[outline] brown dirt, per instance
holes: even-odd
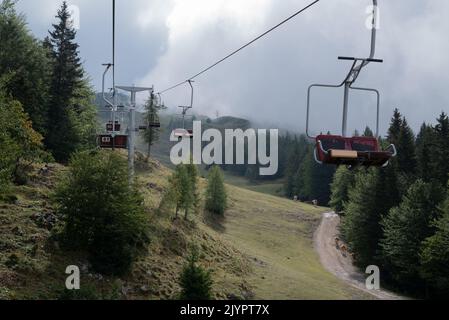
[[[334,213],[325,213],[323,216],[322,221],[314,236],[315,248],[319,255],[321,262],[325,269],[352,286],[360,290],[373,296],[373,298],[383,300],[401,300],[405,298],[391,292],[382,289],[380,290],[370,290],[366,288],[364,275],[353,265],[351,254],[346,254],[337,248],[335,241],[335,238],[339,236],[338,228],[340,221],[340,217]]]

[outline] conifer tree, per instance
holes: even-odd
[[[151,126],[160,122],[159,116],[159,112],[166,109],[162,102],[157,99],[154,93],[151,93],[149,98],[145,104],[145,110],[144,119],[147,126],[146,130],[142,132],[144,140],[147,144],[147,157],[150,158],[151,154],[151,147],[159,140],[160,132],[160,128],[155,128],[157,127]]]
[[[198,264],[199,258],[199,254],[198,249],[194,247],[188,259],[187,263],[184,267],[179,281],[182,289],[180,296],[181,300],[212,300],[212,286],[213,282],[211,276],[211,272],[205,270],[200,266]]]
[[[208,183],[206,193],[206,209],[211,212],[216,214],[223,215],[226,209],[227,205],[227,194],[224,183],[224,179],[223,174],[220,168],[216,166],[211,168],[208,177]]]
[[[189,211],[195,203],[195,191],[193,188],[193,176],[192,168],[187,166],[183,164],[181,164],[176,167],[175,171],[169,179],[170,183],[170,195],[169,197],[175,205],[175,219],[179,218],[179,213],[182,209],[184,212],[185,219],[187,219]]]
[[[434,229],[431,224],[433,220],[439,218],[441,213],[438,207],[442,200],[442,196],[441,191],[436,189],[430,184],[426,184],[421,180],[417,180],[410,188],[399,206],[391,209],[387,216],[384,217],[381,224],[383,228],[384,235],[380,243],[383,260],[396,281],[402,284],[410,287],[410,289],[417,290],[421,288],[423,284],[420,275],[420,250],[424,240],[433,235]]]
[[[402,124],[402,116],[398,109],[396,109],[395,108],[393,118],[392,116],[390,127],[389,127],[387,139],[389,143],[396,144],[394,145],[398,144],[400,132],[403,125]]]
[[[434,180],[436,176],[435,161],[436,145],[437,147],[436,141],[435,132],[433,128],[429,125],[423,123],[423,124],[417,137],[416,143],[418,166],[418,174],[420,178],[427,182]]]
[[[75,153],[72,158],[69,170],[58,185],[54,197],[56,201],[58,213],[64,218],[65,224],[61,238],[63,243],[67,248],[77,250],[86,250],[89,254],[89,259],[96,271],[108,275],[122,275],[129,271],[134,260],[141,253],[148,241],[148,222],[143,205],[143,198],[135,187],[129,185],[127,163],[119,154],[104,151]]]
[[[193,159],[191,159],[189,164],[186,165],[186,169],[189,177],[190,179],[190,187],[193,199],[192,202],[193,200],[192,206],[195,211],[195,213],[198,213],[200,209],[201,203],[199,188],[198,174],[198,170],[197,166],[193,163]],[[187,219],[188,212],[186,212],[185,219]]]
[[[398,163],[398,168],[400,172],[406,175],[416,175],[417,163],[415,145],[415,138],[412,130],[409,126],[407,120],[403,118],[397,143],[396,147],[398,151],[397,161]]]
[[[349,200],[344,207],[345,215],[342,221],[341,230],[342,235],[349,245],[355,256],[356,263],[363,268],[369,265],[376,264],[379,249],[378,242],[382,235],[382,230],[380,224],[382,213],[378,208],[378,198],[376,193],[376,189],[378,185],[379,174],[376,169],[371,169],[367,172],[360,172],[356,175],[354,187],[349,190]]]
[[[344,209],[345,205],[349,200],[349,190],[353,187],[355,180],[355,173],[343,166],[340,166],[337,170],[334,176],[334,179],[331,186],[331,199],[329,204],[336,212],[341,213]]]
[[[420,257],[421,259],[422,269],[421,273],[423,277],[431,287],[433,287],[437,296],[442,297],[447,297],[449,294],[449,275],[447,271],[447,267],[449,264],[449,191],[448,193],[447,200],[442,207],[443,215],[435,224],[436,229],[436,233],[432,236],[426,239],[423,245]]]
[[[443,112],[438,119],[435,128],[435,138],[436,146],[434,155],[435,167],[435,178],[444,186],[446,185],[449,179],[449,118],[447,114]]]
[[[64,1],[56,16],[58,22],[53,25],[53,30],[49,32],[49,40],[46,45],[52,48],[51,54],[53,67],[51,90],[50,88],[51,102],[49,112],[49,120],[48,133],[46,137],[46,145],[52,152],[57,161],[66,162],[69,158],[71,153],[75,151],[78,145],[78,136],[73,121],[73,117],[77,115],[71,111],[72,99],[79,97],[77,91],[83,84],[84,73],[78,51],[79,45],[75,42],[76,32],[70,25],[70,16],[67,3]]]

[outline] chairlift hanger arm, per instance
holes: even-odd
[[[113,102],[109,101],[106,97],[105,90],[105,79],[106,75],[110,69],[113,65],[114,64],[108,63],[102,65],[106,67],[106,68],[103,74],[102,83],[102,96],[104,101],[112,108],[114,108],[114,106]]]

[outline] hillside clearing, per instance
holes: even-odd
[[[0,205],[1,236],[0,241],[0,299],[57,299],[63,294],[65,279],[65,268],[69,265],[80,266],[83,280],[96,297],[103,299],[175,299],[179,292],[178,279],[192,243],[199,245],[202,255],[200,264],[213,271],[215,299],[364,299],[369,297],[339,280],[323,268],[313,248],[313,233],[319,224],[321,215],[325,210],[278,197],[228,185],[229,207],[223,220],[209,215],[191,216],[188,222],[181,219],[173,221],[173,213],[164,213],[157,210],[167,187],[167,179],[171,171],[155,160],[148,164],[137,161],[138,184],[145,197],[145,204],[151,223],[151,240],[147,254],[136,261],[130,274],[122,279],[103,277],[92,272],[84,252],[65,252],[51,234],[57,218],[50,197],[58,176],[66,169],[58,165],[51,165],[48,175],[40,175],[38,165],[28,185],[14,188],[19,199],[14,203]]]

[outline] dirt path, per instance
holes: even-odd
[[[330,272],[339,278],[350,284],[352,286],[367,293],[371,294],[374,298],[384,300],[400,300],[405,298],[384,290],[368,290],[365,285],[365,277],[353,265],[350,255],[343,256],[344,254],[336,248],[335,239],[338,235],[338,226],[340,222],[339,216],[334,213],[325,213],[321,223],[314,237],[315,248],[319,254],[322,265]]]

